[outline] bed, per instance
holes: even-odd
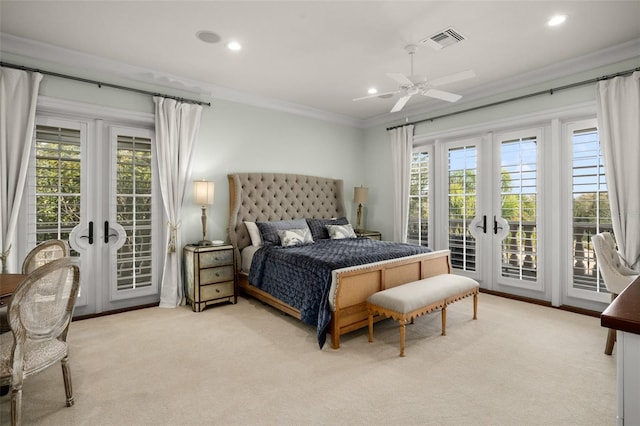
[[[250,270],[247,264],[252,256],[259,256],[259,247],[253,246],[245,222],[269,222],[299,219],[332,219],[345,217],[343,182],[339,179],[294,174],[256,173],[237,173],[228,175],[230,202],[229,239],[236,252],[236,272],[240,291],[300,320],[305,319],[304,311],[279,297],[249,281]],[[331,347],[337,350],[340,346],[340,336],[368,325],[368,315],[366,307],[366,298],[375,292],[439,274],[450,273],[449,250],[424,252],[419,252],[397,258],[375,261],[332,269],[328,274],[328,287],[326,293],[327,330],[331,337]],[[376,242],[366,239],[357,239],[353,244],[366,245],[371,244],[390,245],[390,242]],[[318,328],[320,348],[323,343],[321,330]]]

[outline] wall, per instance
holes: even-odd
[[[200,131],[195,147],[192,180],[204,178],[215,182],[215,203],[208,211],[208,239],[226,239],[229,210],[229,200],[227,178],[227,173],[260,171],[304,174],[344,179],[345,204],[350,220],[355,221],[355,210],[352,204],[352,187],[361,185],[366,163],[362,162],[363,142],[363,130],[345,125],[336,124],[283,112],[214,99],[198,98],[212,103],[211,107],[203,107]],[[150,96],[105,87],[101,88],[92,85],[45,75],[40,90],[40,95],[49,97],[150,114],[154,113],[154,104]],[[50,71],[189,98],[196,97],[191,93],[185,92],[128,81],[113,75],[106,75],[12,54],[2,54],[2,61]],[[182,221],[183,242],[194,242],[201,239],[200,207],[192,203],[192,189],[189,185]]]
[[[211,211],[214,223],[210,223],[211,239],[222,239],[226,234],[229,211],[227,173],[260,171],[303,174],[344,179],[345,205],[350,218],[354,215],[352,205],[352,187],[360,185],[365,166],[361,159],[363,147],[362,130],[329,123],[276,111],[246,106],[235,103],[216,101],[214,108],[206,108],[203,114],[201,127],[193,165],[193,179],[205,177],[214,181],[216,185],[215,203]],[[185,210],[185,222],[190,240],[199,239],[200,231],[193,233],[194,225],[199,223],[199,206],[188,206]]]

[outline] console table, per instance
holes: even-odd
[[[617,425],[621,426],[628,425],[640,425],[640,365],[640,277],[623,290],[618,296],[601,315],[601,326],[616,330],[617,390]]]

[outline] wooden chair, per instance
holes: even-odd
[[[598,266],[603,278],[604,283],[607,289],[611,294],[611,302],[630,284],[638,277],[640,273],[624,266],[616,249],[616,245],[613,236],[608,232],[603,232],[593,236],[592,240]],[[616,339],[616,331],[609,328],[605,351],[606,354],[611,356]]]
[[[66,338],[79,288],[79,259],[66,257],[53,261],[37,269],[27,277],[15,292],[9,304],[9,324],[12,332],[0,335],[0,385],[9,385],[11,394],[11,425],[21,424],[22,388],[24,378],[44,370],[61,360],[67,407],[74,404]]]
[[[48,240],[39,244],[28,253],[22,265],[22,274],[29,274],[39,267],[44,265],[52,261],[60,258],[69,256],[70,250],[68,243],[63,240]]]

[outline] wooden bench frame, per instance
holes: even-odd
[[[367,302],[368,320],[369,342],[373,342],[373,331],[374,315],[377,314],[397,320],[400,327],[400,357],[405,357],[406,326],[407,322],[413,323],[415,318],[434,311],[441,308],[442,335],[446,336],[446,310],[447,306],[466,297],[473,296],[473,320],[477,320],[477,314],[479,287],[476,287],[470,290],[452,294],[443,299],[435,301],[412,311],[405,313],[398,312],[387,307]],[[427,286],[430,279],[424,279],[423,281]]]

